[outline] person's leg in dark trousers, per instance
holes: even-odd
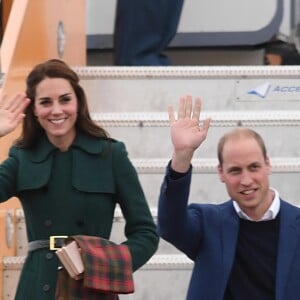
[[[166,48],[176,33],[180,17],[183,4],[183,0],[118,0],[117,4],[115,25],[114,34],[114,57],[116,65],[130,66],[153,65],[169,65],[170,62],[168,58],[163,52]]]

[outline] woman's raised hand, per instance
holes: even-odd
[[[0,101],[0,137],[4,136],[16,129],[17,127],[22,121],[25,115],[24,112],[30,101],[30,99],[25,97],[27,96],[23,93],[19,93],[8,99],[5,100],[6,96],[1,96]]]
[[[194,152],[201,144],[205,140],[210,124],[210,118],[203,121],[200,127],[199,121],[201,109],[201,102],[200,98],[195,98],[195,102],[193,106],[192,96],[180,97],[178,113],[178,119],[175,118],[174,111],[172,106],[168,107],[169,120],[170,124],[171,132],[171,138],[174,148],[174,152],[172,162],[172,168],[179,172],[184,172],[188,169]]]

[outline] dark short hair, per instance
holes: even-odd
[[[92,136],[108,138],[108,133],[91,119],[88,107],[86,95],[79,83],[79,77],[76,72],[60,59],[51,59],[35,66],[26,78],[26,93],[27,97],[32,99],[25,112],[26,115],[24,119],[22,133],[20,137],[16,142],[16,145],[23,147],[29,147],[33,145],[44,132],[44,129],[41,127],[34,114],[34,105],[37,85],[46,78],[61,78],[65,79],[69,82],[73,89],[78,101],[78,116],[75,124],[76,128],[87,134]]]

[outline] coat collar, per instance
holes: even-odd
[[[73,143],[70,148],[78,148],[83,151],[90,154],[98,154],[102,152],[104,146],[103,139],[98,138],[87,135],[81,132],[77,132],[77,134]],[[46,160],[51,154],[58,150],[48,139],[44,134],[30,151],[30,160],[33,162],[42,162]]]
[[[75,139],[73,145],[72,143],[71,147],[78,148],[90,154],[98,154],[102,152],[104,147],[103,139],[90,136],[80,132],[78,132]]]

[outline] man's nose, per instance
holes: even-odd
[[[251,184],[252,182],[252,178],[250,173],[246,171],[244,172],[243,172],[241,180],[241,184],[247,186]]]

